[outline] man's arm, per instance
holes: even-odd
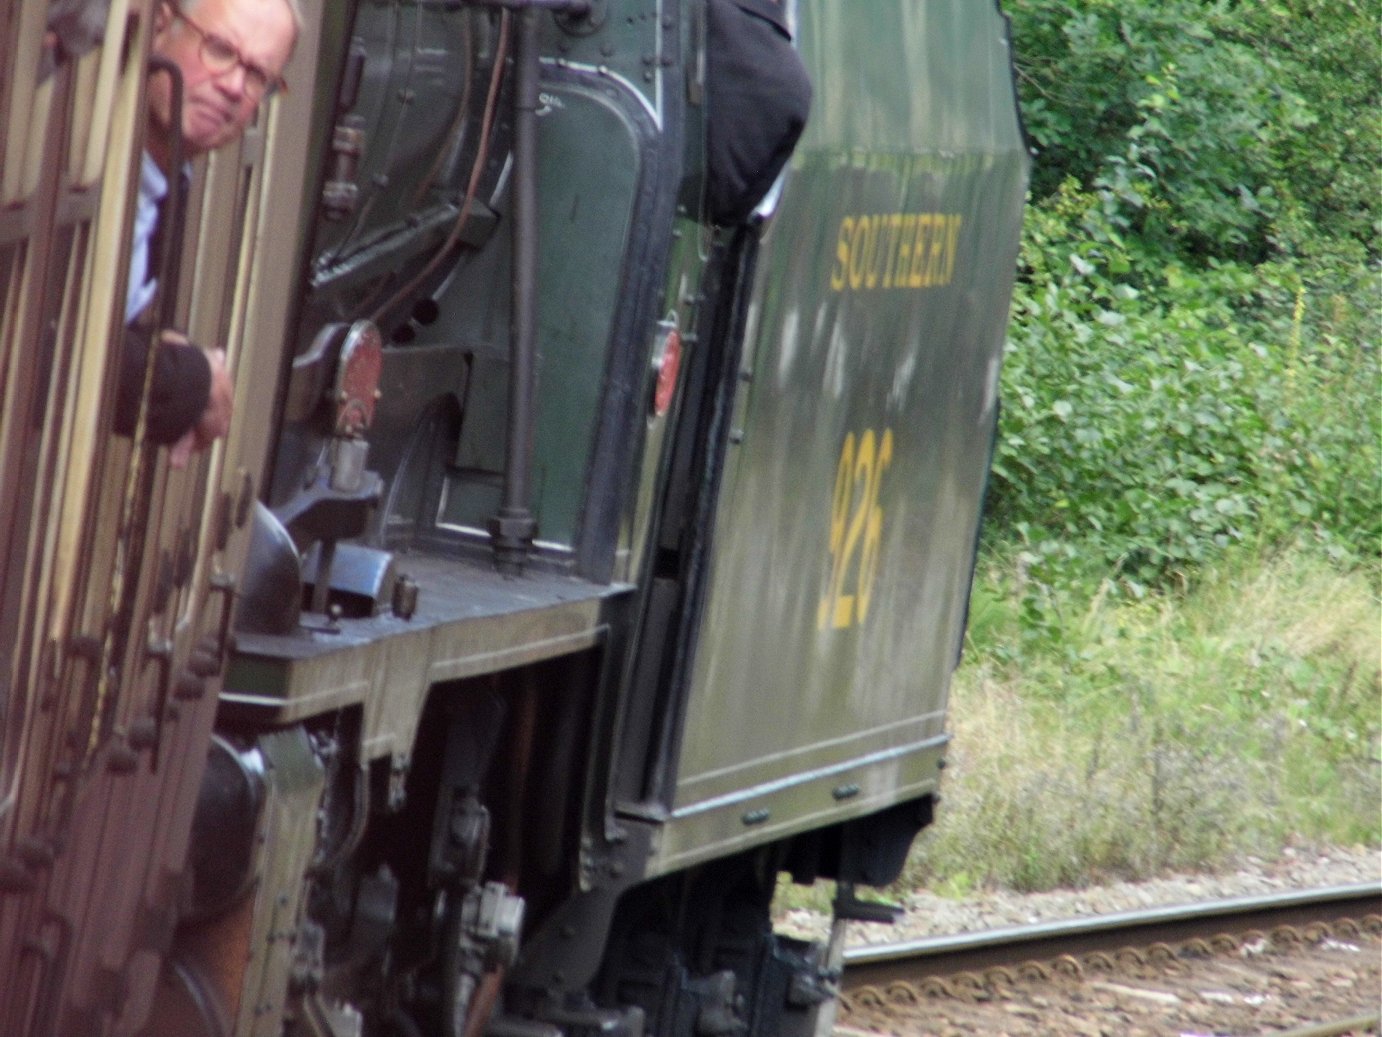
[[[165,341],[155,350],[153,379],[145,434],[151,441],[163,445],[174,444],[198,425],[212,400],[213,368],[211,358],[198,345]],[[127,328],[123,335],[115,415],[115,431],[128,437],[134,430],[144,378],[144,368],[150,345],[150,333],[140,328]],[[222,365],[221,374],[228,380]]]
[[[210,448],[214,441],[228,433],[233,410],[234,387],[225,364],[225,350],[201,348],[209,364],[211,376],[207,403],[196,424],[175,443],[170,451],[169,462],[173,468],[183,468],[188,463],[193,452]]]

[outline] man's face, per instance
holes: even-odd
[[[182,71],[184,155],[189,158],[215,149],[236,139],[253,118],[264,92],[256,90],[246,64],[276,80],[290,56],[296,32],[290,10],[284,0],[205,0],[188,6],[186,16],[179,15],[175,7],[165,2],[157,7],[153,52],[173,61]],[[167,74],[152,75],[148,90],[151,137],[166,150],[171,106],[171,88]],[[207,61],[219,51],[224,56],[227,44],[238,52],[240,61]]]

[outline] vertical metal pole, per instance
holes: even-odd
[[[500,510],[489,523],[496,563],[502,571],[517,573],[524,567],[537,527],[529,507],[535,377],[538,245],[536,164],[539,61],[537,46],[537,10],[528,7],[517,12],[514,107],[514,149],[511,362],[509,390],[509,419],[504,482]]]

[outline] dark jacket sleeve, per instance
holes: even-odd
[[[761,0],[710,0],[708,5],[707,74],[707,148],[706,209],[712,221],[726,225],[745,220],[770,189],[792,153],[807,121],[812,93],[810,79],[782,20],[781,5]]]
[[[198,346],[163,344],[156,351],[146,431],[147,439],[166,446],[176,442],[199,421],[208,401],[211,383],[211,367],[203,351]],[[126,328],[122,342],[115,416],[115,430],[119,435],[132,436],[137,417],[144,376],[144,367],[150,344],[150,333],[140,328]]]

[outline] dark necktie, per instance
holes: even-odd
[[[184,220],[185,204],[189,191],[189,178],[180,172],[156,205],[157,213],[154,228],[149,240],[147,279],[158,279],[160,297],[176,291],[176,270],[169,270],[167,278],[163,277],[162,263],[168,241],[178,241]],[[174,204],[174,192],[178,193],[177,204]]]

